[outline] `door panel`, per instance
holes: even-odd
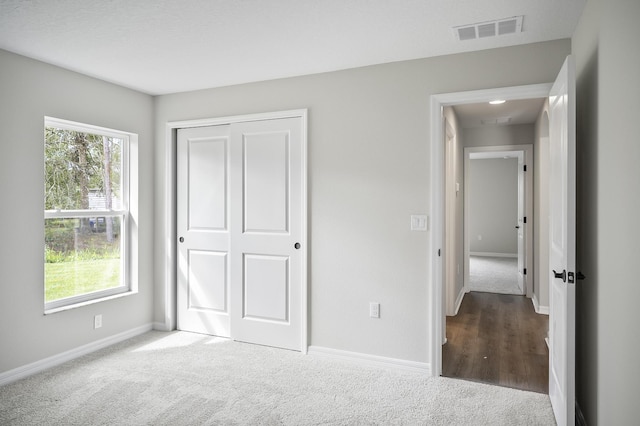
[[[232,254],[231,273],[242,278],[242,285],[232,285],[231,323],[233,339],[297,350],[301,350],[301,317],[302,273],[303,249],[296,249],[296,243],[302,242],[303,187],[304,156],[302,148],[302,127],[300,118],[283,119],[241,123],[232,126],[231,133],[232,140],[231,215],[244,220],[231,223],[232,240],[231,245]]]
[[[227,313],[227,253],[198,250],[189,250],[188,255],[188,309],[192,309],[209,310]]]
[[[575,271],[575,83],[573,59],[570,55],[565,62],[550,93],[549,100],[550,135],[550,178],[549,182],[550,198],[549,202],[550,224],[550,255],[549,259],[550,275],[550,317],[549,342],[550,346],[549,369],[549,394],[558,425],[574,425],[575,414],[575,278],[571,278]],[[563,277],[557,277],[553,270]]]
[[[213,230],[226,230],[227,194],[227,152],[228,138],[213,138],[193,139],[188,140],[187,147],[188,198],[187,202],[188,216],[188,229]]]
[[[204,128],[182,129],[178,130],[177,153],[177,232],[182,241],[178,243],[177,294],[177,329],[226,337],[230,337],[230,319],[229,315],[230,297],[229,255],[228,204],[229,126],[215,126]]]
[[[242,143],[244,164],[243,165],[244,174],[243,178],[244,208],[243,214],[244,224],[244,232],[288,232],[288,218],[289,166],[288,162],[289,154],[289,136],[287,132],[244,134]]]
[[[289,258],[284,256],[270,256],[245,254],[244,262],[243,317],[248,319],[287,322],[289,318]]]

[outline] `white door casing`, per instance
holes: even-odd
[[[549,139],[550,149],[549,208],[550,244],[549,257],[550,312],[549,323],[549,394],[556,419],[560,426],[574,424],[575,414],[575,224],[575,160],[575,75],[573,59],[570,55],[566,60],[550,92],[549,99],[549,113],[550,127]]]
[[[230,246],[229,211],[229,125],[178,130],[177,151],[177,232],[181,241],[178,245],[177,274],[177,329],[226,337],[230,337],[229,294],[229,250]]]
[[[444,240],[444,247],[445,271],[444,275],[446,291],[445,292],[445,304],[444,311],[448,316],[452,316],[456,314],[456,300],[457,296],[456,291],[456,264],[458,261],[456,254],[456,196],[457,198],[456,189],[455,151],[456,137],[452,127],[448,120],[445,117],[445,159],[446,163],[445,172],[445,218],[446,237]]]
[[[177,242],[177,322],[180,329],[230,337],[238,340],[306,352],[306,111],[293,111],[279,116],[275,114],[230,118],[231,124],[181,129],[177,131],[177,236],[182,242]],[[215,119],[213,124],[225,122]]]
[[[518,267],[518,287],[522,295],[526,293],[525,288],[526,281],[525,268],[527,267],[526,256],[526,238],[530,238],[526,219],[525,204],[526,194],[525,175],[524,166],[525,168],[524,156],[523,154],[518,156],[518,168],[517,179],[518,183],[517,216],[517,245]]]
[[[443,246],[444,236],[444,166],[445,162],[443,136],[445,131],[442,112],[444,106],[483,102],[488,102],[495,99],[502,99],[509,100],[539,98],[548,96],[552,84],[535,84],[531,85],[486,89],[464,92],[437,94],[431,96],[430,120],[431,132],[431,150],[429,166],[431,177],[430,181],[432,228],[430,243],[430,255],[427,261],[431,274],[428,284],[429,303],[430,309],[429,322],[430,337],[429,342],[430,364],[432,375],[439,376],[442,372],[442,345],[444,341],[444,334],[445,320],[443,308],[443,263],[440,254]]]

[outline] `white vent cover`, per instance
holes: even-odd
[[[453,28],[457,38],[461,41],[467,40],[478,39],[516,33],[522,32],[522,28],[523,16],[513,16],[515,17],[506,18],[498,20],[478,23],[468,25],[458,26]]]

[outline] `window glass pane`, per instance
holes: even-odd
[[[121,233],[122,215],[113,217],[78,218],[70,219],[45,219],[45,303],[60,299],[118,287],[122,285],[121,266]]]
[[[45,132],[45,210],[122,209],[122,191],[121,184],[123,139],[52,127],[46,127]]]

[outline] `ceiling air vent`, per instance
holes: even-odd
[[[476,37],[476,30],[475,26],[470,26],[472,27],[461,27],[457,29],[458,38],[462,41],[465,40],[475,39]]]
[[[498,20],[478,23],[468,25],[458,26],[453,28],[457,38],[461,41],[498,36],[522,32],[522,27],[523,15]]]

